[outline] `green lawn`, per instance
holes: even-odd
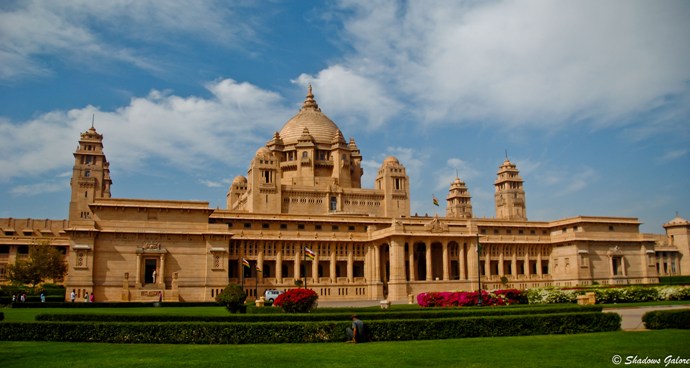
[[[327,344],[217,345],[143,345],[77,343],[0,342],[0,367],[138,367],[142,368],[173,367],[396,367],[613,367],[612,358],[615,354],[622,356],[623,362],[630,356],[665,359],[668,355],[690,358],[687,342],[690,331],[676,330],[638,332],[618,332],[593,334],[490,338],[370,343],[364,344],[331,343]]]

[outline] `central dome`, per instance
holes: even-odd
[[[309,86],[309,90],[302,107],[298,113],[285,123],[279,133],[282,140],[285,145],[296,144],[306,127],[309,133],[314,139],[316,144],[325,144],[330,145],[333,138],[339,130],[336,124],[325,115],[321,111],[316,102],[312,93],[311,86]]]

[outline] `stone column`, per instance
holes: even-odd
[[[302,245],[293,244],[292,243],[293,247],[294,275],[293,274],[294,281],[302,279],[301,278],[301,272],[300,268],[301,264],[301,260],[303,256],[303,252]]]
[[[136,273],[135,284],[137,288],[142,287],[141,278],[141,269],[142,259],[142,255],[139,253],[137,256]]]
[[[352,243],[348,243],[347,246],[347,279],[349,283],[353,283],[354,281],[353,271],[354,263],[354,246]]]
[[[165,254],[160,254],[160,268],[157,280],[157,285],[162,288],[165,289]]]
[[[484,257],[484,263],[485,279],[489,279],[491,275],[490,258],[491,258],[490,254],[492,246],[488,245],[483,245],[482,248],[482,254]]]
[[[511,273],[513,277],[513,279],[516,279],[517,273],[517,252],[516,245],[512,245],[514,246],[511,246],[512,250]]]
[[[502,277],[503,276],[505,276],[504,263],[505,258],[504,260],[505,245],[503,245],[498,248],[499,252],[498,269],[498,275]]]
[[[531,274],[530,265],[530,246],[528,245],[526,246],[525,247],[525,256],[524,260],[525,266],[525,275],[526,279],[530,279]]]
[[[312,283],[315,284],[319,282],[318,267],[320,259],[320,245],[315,243],[312,250],[315,252],[315,256],[312,262]]]
[[[408,256],[409,280],[411,281],[415,281],[416,279],[415,264],[414,260],[415,248],[415,246],[413,242],[408,248]]]
[[[625,266],[625,258],[626,257],[622,256],[620,258],[620,266],[622,270],[622,275],[625,277],[627,277],[627,270]],[[675,259],[673,261],[675,264]]]
[[[466,266],[466,254],[465,256],[466,248],[466,243],[461,243],[463,244],[458,243],[458,258],[459,268],[458,266],[459,274],[459,279],[462,280],[467,280],[468,276]]]
[[[431,242],[427,239],[426,250],[426,280],[429,281],[433,281],[432,262]]]
[[[334,243],[329,245],[331,247],[330,262],[330,282],[334,284],[337,280],[336,269],[336,253],[338,245],[337,243]]]
[[[263,263],[264,247],[261,247],[259,251],[257,256],[256,267],[257,267],[263,271],[264,270]],[[263,276],[264,278],[263,272],[257,272],[256,282],[259,283],[259,281],[263,282]],[[258,294],[257,296],[257,300],[258,298]]]
[[[449,258],[448,241],[444,240],[442,244],[442,248],[443,268],[442,266],[443,274],[443,280],[448,280],[450,279],[449,274]]]
[[[542,279],[543,277],[542,262],[542,253],[541,246],[537,246],[537,274],[539,279]]]
[[[378,282],[381,282],[380,264],[380,247],[378,246],[374,246],[374,254],[373,252],[374,259],[372,263],[374,267],[374,280]]]
[[[471,288],[476,291],[474,288],[478,286],[477,282],[478,278],[478,269],[479,265],[477,249],[476,240],[471,240],[468,247],[464,250],[468,253],[466,253],[467,265],[467,279],[471,281]]]
[[[282,279],[282,271],[283,251],[283,247],[282,242],[276,242],[276,283],[278,284],[282,284],[283,280]]]
[[[390,271],[388,287],[388,300],[398,301],[402,301],[406,300],[407,294],[407,286],[405,274],[404,240],[397,238],[392,238],[389,243]]]

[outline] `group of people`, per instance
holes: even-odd
[[[17,294],[13,294],[12,297],[12,302],[14,303],[18,301],[22,303],[26,302],[27,301],[27,297],[26,293],[19,293]],[[45,293],[42,291],[40,294],[40,300],[41,302],[45,302]]]
[[[84,294],[84,302],[89,302],[93,303],[95,301],[95,297],[93,293],[89,294],[89,293],[87,290]],[[75,302],[77,294],[75,289],[74,288],[70,294],[70,298],[71,302]]]

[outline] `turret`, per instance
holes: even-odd
[[[69,220],[72,225],[81,222],[88,224],[93,224],[92,213],[88,205],[98,198],[110,198],[111,194],[110,190],[112,183],[109,171],[109,164],[103,151],[103,137],[93,126],[89,129],[80,135],[79,145],[73,155],[75,159],[72,176],[70,181],[71,189],[71,197],[69,209]]]
[[[523,185],[523,180],[520,176],[515,164],[509,161],[507,157],[497,172],[497,178],[495,182],[495,197],[496,219],[518,220],[527,221],[526,213],[525,196]]]
[[[389,156],[384,161],[380,168],[375,182],[376,189],[384,191],[384,200],[383,204],[384,208],[383,216],[390,217],[404,217],[409,216],[410,209],[409,200],[409,178],[406,174],[406,169],[395,157]]]
[[[473,218],[472,212],[471,197],[465,183],[456,177],[455,181],[451,184],[447,198],[446,197],[447,203],[446,217],[453,218]]]

